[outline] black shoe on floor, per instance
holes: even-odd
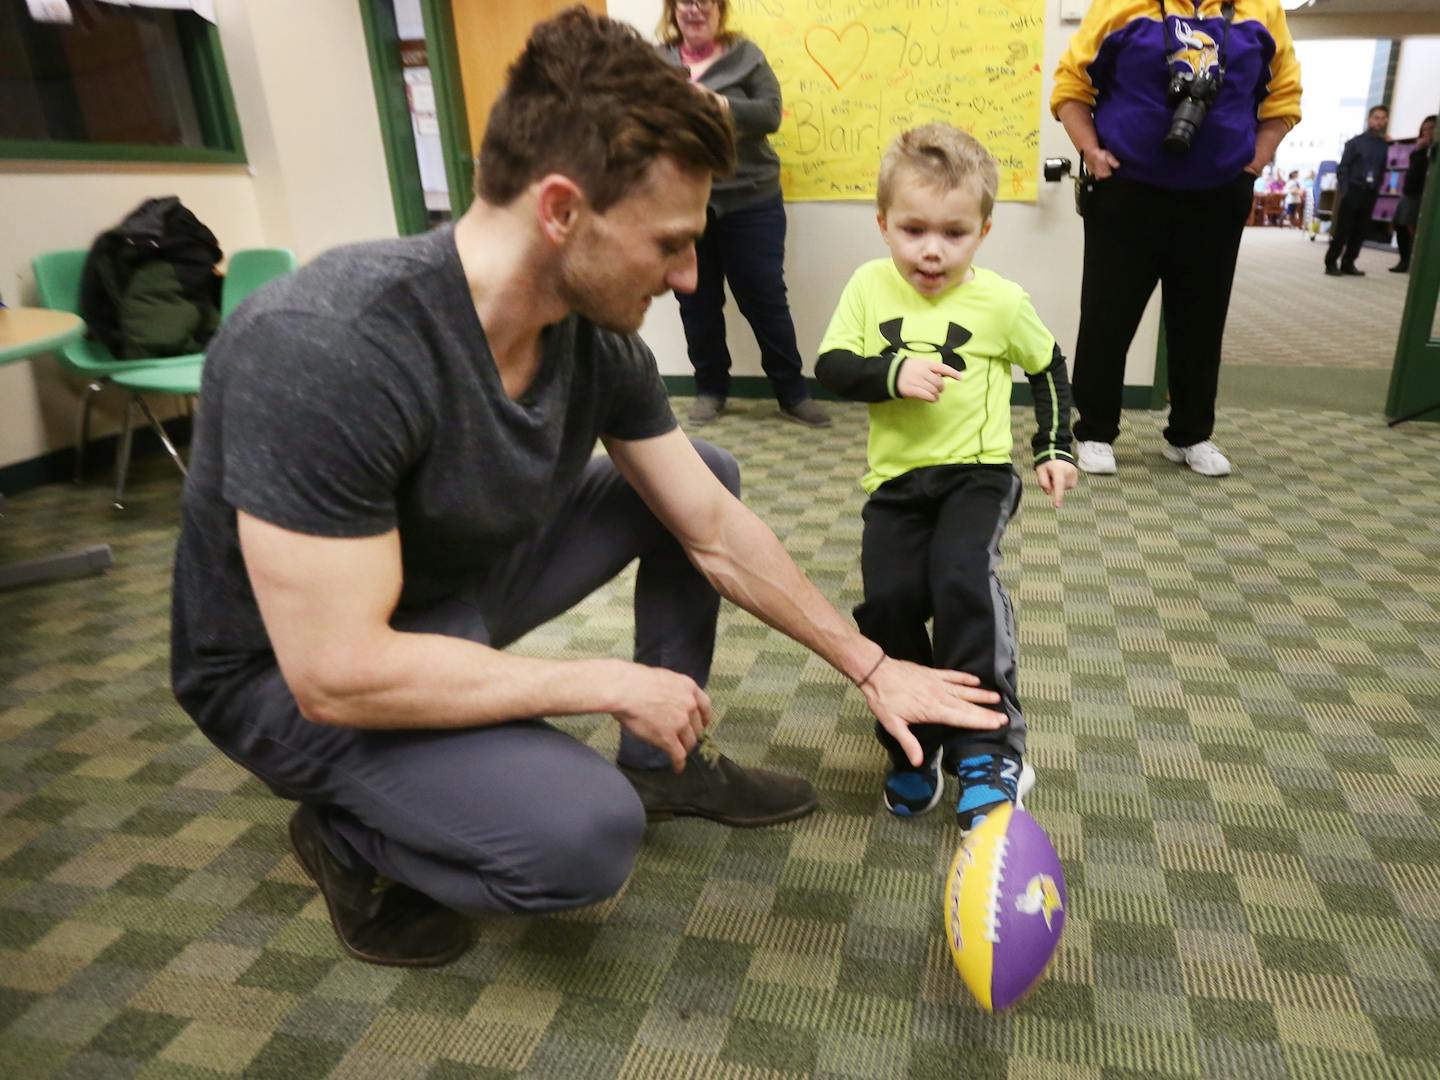
[[[1324,273],[1328,276],[1342,276],[1341,272],[1338,268],[1327,265],[1325,268]]]
[[[1366,276],[1365,272],[1352,265],[1353,266],[1342,266],[1339,274],[1347,276]]]
[[[790,777],[759,768],[745,768],[728,759],[703,738],[698,748],[690,754],[683,772],[677,775],[669,766],[651,769],[617,766],[636,789],[650,821],[662,821],[677,816],[697,816],[735,827],[762,827],[789,821],[811,813],[818,805],[818,797],[812,785],[802,778]]]
[[[1408,273],[1410,268],[1408,261],[1402,261],[1402,262],[1390,268],[1390,273]]]
[[[447,964],[466,952],[470,944],[470,930],[465,918],[407,886],[382,877],[369,868],[354,871],[337,860],[319,835],[316,809],[302,804],[291,817],[289,829],[291,844],[296,857],[324,896],[335,933],[344,950],[356,959],[380,965],[425,967]]]

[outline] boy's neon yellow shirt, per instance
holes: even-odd
[[[892,396],[901,361],[944,362],[965,372],[962,381],[947,380],[937,403],[898,398],[869,405],[868,471],[860,483],[868,494],[889,480],[921,467],[952,464],[1010,464],[1013,441],[1011,422],[1012,363],[1032,375],[1044,371],[1052,362],[1056,341],[1040,319],[1023,287],[977,265],[972,279],[932,299],[921,295],[904,279],[889,258],[880,258],[858,267],[847,284],[818,351],[820,355],[839,348],[862,356],[892,355],[887,382]]]

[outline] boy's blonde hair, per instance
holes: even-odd
[[[877,203],[881,214],[887,211],[893,198],[896,177],[902,166],[915,170],[924,179],[946,193],[974,180],[980,187],[982,221],[990,218],[999,185],[997,164],[985,147],[969,133],[950,124],[935,122],[907,130],[895,138],[882,159],[877,184]]]

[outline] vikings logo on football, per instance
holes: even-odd
[[[1029,915],[1043,915],[1047,930],[1053,929],[1052,916],[1057,912],[1063,913],[1064,906],[1054,879],[1046,874],[1039,874],[1030,878],[1023,893],[1016,897],[1015,908],[1022,913]]]

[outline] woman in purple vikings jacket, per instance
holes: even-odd
[[[1241,233],[1250,210],[1253,184],[1299,116],[1300,71],[1280,0],[1094,0],[1060,62],[1051,105],[1095,180],[1085,210],[1085,250],[1080,325],[1074,357],[1073,392],[1080,419],[1074,428],[1079,469],[1097,475],[1117,472],[1113,445],[1119,433],[1126,353],[1157,280],[1162,287],[1171,407],[1162,453],[1170,460],[1209,477],[1228,475],[1232,465],[1212,440],[1222,338]]]

